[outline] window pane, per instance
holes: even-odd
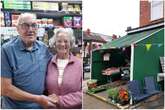
[[[151,20],[155,20],[158,19],[163,18],[163,1],[152,1],[151,4]]]

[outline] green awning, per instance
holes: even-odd
[[[137,42],[146,37],[149,37],[154,33],[163,29],[164,28],[157,28],[155,29],[146,31],[135,33],[129,34],[113,41],[107,43],[102,46],[101,49],[118,48],[123,47],[127,47],[136,42]]]

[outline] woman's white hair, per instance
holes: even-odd
[[[55,30],[54,28],[54,33],[53,37],[49,40],[49,45],[50,47],[54,47],[56,42],[56,39],[59,33],[67,33],[70,40],[71,49],[73,46],[74,48],[75,42],[75,38],[74,34],[73,29],[69,28],[56,28]]]

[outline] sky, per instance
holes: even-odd
[[[125,29],[126,30],[128,26],[131,26],[132,28],[139,27],[139,6],[140,0],[83,0],[83,22],[83,29],[84,31],[88,29],[88,27],[91,31],[92,32],[108,35],[110,35],[110,36],[114,34],[118,36],[122,36],[126,35]]]

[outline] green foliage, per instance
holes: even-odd
[[[107,90],[108,96],[110,98],[114,100],[117,100],[118,94],[119,94],[119,90],[116,88],[111,88]]]
[[[105,88],[98,87],[96,88],[92,88],[87,91],[91,93],[94,94],[92,93],[97,93],[105,90]]]

